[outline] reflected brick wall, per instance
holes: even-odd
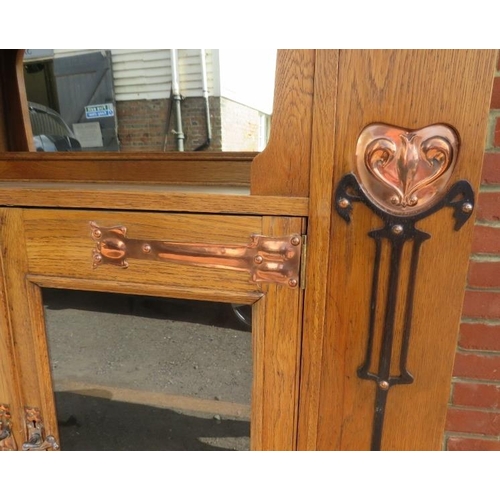
[[[144,100],[118,101],[116,105],[117,111],[118,133],[121,151],[155,152],[168,151],[176,151],[176,137],[174,133],[176,126],[175,114],[171,110],[171,99]],[[259,143],[259,112],[246,106],[224,98],[210,96],[209,101],[212,135],[212,139],[208,151],[257,151]],[[202,97],[189,97],[182,100],[181,105],[182,122],[185,138],[184,151],[193,151],[206,142],[207,136],[205,102]]]

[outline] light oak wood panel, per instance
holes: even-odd
[[[121,281],[112,281],[97,278],[93,279],[27,274],[27,280],[41,287],[50,288],[127,294],[192,300],[211,301],[240,304],[252,304],[263,296],[263,292],[257,288],[250,290],[239,290],[211,288],[203,289],[195,287],[184,286],[181,288],[172,286],[168,283],[156,284]]]
[[[265,449],[265,443],[263,438],[264,418],[264,409],[265,399],[263,389],[264,388],[265,362],[266,316],[267,303],[264,296],[252,305],[252,384],[251,407],[250,432],[250,448],[254,451],[261,451]]]
[[[313,88],[315,55],[315,50],[278,50],[273,112],[269,142],[265,150],[256,157],[252,165],[251,176],[252,195],[309,196],[309,174],[311,143]]]
[[[80,183],[76,184],[16,182],[0,182],[0,206],[86,208],[95,209],[203,213],[212,214],[248,214],[306,216],[308,211],[308,198],[268,196],[249,196],[245,188],[237,188],[182,186],[154,186],[140,187],[136,185]]]
[[[314,97],[310,183],[310,205],[308,223],[308,247],[306,267],[306,282],[303,330],[302,369],[298,445],[298,449],[315,449],[321,380],[319,368],[322,357],[322,343],[327,305],[327,281],[325,277],[328,268],[330,241],[330,229],[333,185],[335,113],[337,87],[338,51],[321,51],[316,51],[316,71],[320,76],[327,74],[330,78],[320,77],[315,79]]]
[[[24,415],[22,409],[21,398],[21,389],[18,374],[18,366],[10,317],[10,310],[8,301],[7,286],[5,279],[5,268],[3,252],[0,252],[0,268],[1,272],[0,287],[0,404],[7,405],[10,409],[12,417],[12,424],[13,438],[18,448],[25,438],[24,429]],[[0,212],[0,220],[3,226],[3,218],[4,214]],[[5,236],[0,228],[1,242]]]
[[[252,395],[252,421],[251,425],[252,449],[259,450],[296,450],[300,362],[302,309],[303,305],[303,290],[275,285],[263,285],[265,296],[255,304],[253,332],[254,338],[254,381]],[[301,233],[304,229],[304,221],[298,218],[279,218],[265,217],[263,221],[264,233],[271,235]]]
[[[13,411],[16,415],[16,438],[19,449],[27,437],[23,411],[24,407],[40,408],[47,432],[57,437],[57,429],[52,391],[50,384],[50,372],[43,319],[43,310],[38,287],[25,279],[28,266],[24,237],[22,211],[18,209],[1,209],[0,214],[2,223],[0,227],[0,241],[3,258],[3,268],[8,296],[13,344],[15,351],[12,358],[16,365],[16,376],[11,381],[13,389],[16,384],[16,377],[19,381],[20,396]]]
[[[250,165],[256,153],[152,153],[148,154],[132,153],[100,153],[78,152],[66,153],[62,152],[54,153],[32,153],[8,153],[0,156],[0,180],[18,180],[64,182],[79,182],[90,181],[96,183],[109,182],[114,183],[118,182],[144,184],[205,185],[235,186],[250,187]]]
[[[36,365],[29,368],[33,370],[36,368],[36,374],[38,381],[41,416],[43,420],[44,430],[44,438],[51,435],[55,438],[57,443],[60,445],[59,434],[52,380],[49,352],[46,330],[43,301],[40,287],[30,282],[26,281],[26,289],[27,293],[26,300],[30,316],[30,323],[32,335],[31,343],[35,358]]]
[[[185,214],[170,215],[110,212],[41,210],[24,210],[26,247],[30,274],[102,281],[109,283],[125,283],[139,288],[143,285],[164,286],[172,293],[182,293],[187,290],[206,295],[215,289],[247,296],[259,292],[259,285],[249,282],[249,274],[245,272],[199,267],[173,263],[130,259],[128,269],[110,265],[101,265],[96,269],[92,269],[92,252],[96,243],[91,239],[89,221],[93,221],[104,227],[122,225],[127,227],[127,237],[132,239],[209,244],[249,244],[251,234],[262,234],[261,217],[202,216]]]
[[[367,51],[341,51],[339,63],[337,108],[335,121],[334,184],[354,168],[356,141],[362,129],[370,123],[381,122],[407,128],[420,128],[435,123],[447,123],[457,130],[461,139],[461,149],[455,171],[449,185],[462,178],[478,188],[496,51]],[[374,245],[367,232],[383,225],[365,206],[355,206],[351,224],[346,224],[336,213],[332,214],[331,242],[329,264],[326,325],[322,347],[316,346],[322,357],[319,361],[312,357],[305,360],[303,388],[309,384],[307,377],[315,384],[320,370],[320,403],[316,415],[314,404],[302,406],[310,423],[317,422],[316,444],[313,431],[304,442],[306,448],[329,449],[369,449],[373,418],[375,383],[357,378],[356,372],[365,356]],[[414,385],[393,387],[389,393],[382,445],[383,449],[440,449],[465,282],[473,223],[469,221],[459,232],[453,231],[450,209],[445,209],[416,225],[433,236],[423,244],[417,278],[408,368],[415,377]],[[331,79],[331,73],[316,73],[316,78]],[[402,266],[410,265],[406,257]],[[330,135],[331,129],[323,132]]]

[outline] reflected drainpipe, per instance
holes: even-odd
[[[176,122],[176,129],[173,131],[176,137],[177,147],[177,151],[184,151],[184,141],[185,137],[183,133],[182,125],[181,104],[182,96],[181,98],[179,83],[178,66],[177,49],[170,49],[171,53],[172,79],[172,87],[173,103],[175,108]]]
[[[212,137],[209,102],[208,85],[207,77],[206,58],[205,49],[200,49],[201,66],[202,82],[202,88],[203,96],[205,103],[206,124],[207,132],[207,137],[205,142],[201,145],[196,148],[195,151],[201,151],[206,149],[210,146]]]

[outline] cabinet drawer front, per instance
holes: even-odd
[[[52,286],[57,286],[57,278],[64,280],[81,280],[77,288],[94,288],[96,280],[100,283],[99,288],[105,289],[116,288],[116,291],[183,296],[195,298],[213,296],[219,300],[251,302],[261,296],[259,284],[251,283],[248,272],[208,267],[200,267],[183,263],[146,260],[135,258],[129,259],[127,268],[110,265],[93,266],[93,251],[97,246],[91,235],[91,221],[102,227],[122,226],[126,228],[126,237],[133,240],[160,241],[172,243],[191,243],[203,245],[249,245],[251,234],[262,234],[262,218],[251,216],[233,216],[111,212],[54,210],[25,210],[23,214],[29,273],[47,286],[51,286],[49,278],[53,279]]]

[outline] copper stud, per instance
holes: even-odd
[[[297,279],[290,279],[288,282],[289,286],[292,287],[292,288],[297,287],[298,283]]]
[[[350,203],[348,199],[344,198],[340,198],[338,201],[338,205],[342,208],[346,208],[350,206]]]
[[[254,257],[254,262],[257,264],[261,264],[263,261],[263,257],[260,255],[258,255]]]
[[[297,246],[299,245],[301,241],[300,237],[296,236],[293,236],[290,241],[292,245]]]
[[[416,195],[412,195],[409,200],[408,203],[408,204],[410,207],[414,207],[418,202],[419,200],[417,196]]]
[[[470,203],[464,203],[462,206],[462,212],[467,213],[471,213],[473,209],[473,205]]]
[[[389,382],[384,380],[385,381],[381,381],[379,384],[380,389],[387,391],[389,388],[390,387]]]
[[[94,256],[94,260],[98,262],[102,261],[102,255],[100,254],[95,254]]]
[[[390,203],[393,205],[400,205],[400,198],[396,195],[394,195],[390,197]]]
[[[103,235],[102,234],[101,230],[97,229],[96,229],[94,230],[93,231],[93,235],[95,238],[99,238]]]
[[[150,253],[151,251],[151,246],[147,243],[143,245],[142,249],[144,253]]]
[[[392,232],[397,235],[402,234],[403,232],[403,226],[401,225],[394,225],[392,228]]]

